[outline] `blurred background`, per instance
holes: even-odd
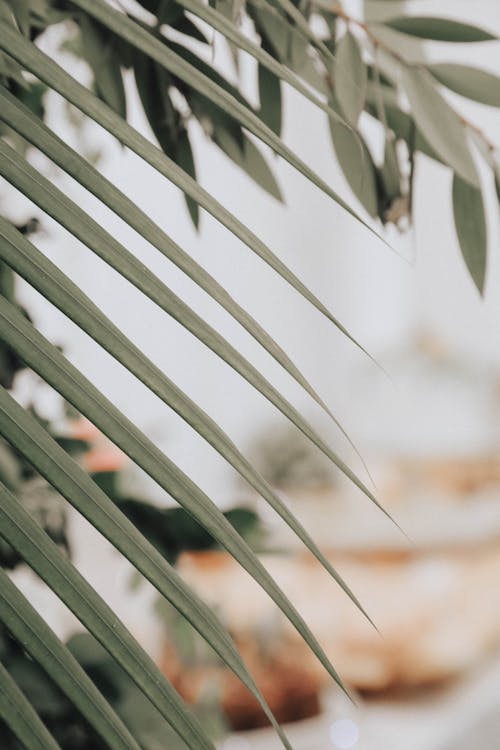
[[[42,331],[129,417],[227,511],[235,513],[272,574],[301,611],[355,696],[354,705],[332,688],[311,655],[242,570],[203,539],[197,552],[168,549],[183,575],[213,606],[227,624],[297,750],[451,749],[500,748],[498,709],[500,681],[500,280],[499,231],[493,191],[486,192],[490,253],[485,297],[481,300],[465,269],[454,234],[448,170],[420,155],[415,197],[415,224],[406,232],[386,231],[389,248],[277,158],[268,155],[284,195],[284,205],[273,200],[208,142],[196,121],[189,124],[201,184],[260,235],[333,312],[381,366],[370,360],[204,212],[199,233],[191,225],[182,194],[96,127],[70,128],[55,95],[47,103],[47,123],[76,148],[92,148],[102,171],[221,282],[293,357],[352,437],[372,474],[379,499],[408,536],[319,458],[272,407],[218,359],[70,236],[18,197],[4,199],[4,207],[19,223],[40,215],[37,243],[142,350],[214,418],[281,494],[339,570],[378,627],[378,634],[358,610],[214,451],[95,344],[26,285],[19,284],[19,296]],[[279,744],[253,704],[170,613],[158,606],[154,592],[84,519],[71,510],[66,527],[77,566],[161,665],[187,700],[209,705],[208,714],[225,726],[223,750],[274,748]],[[350,445],[321,411],[239,327],[175,268],[69,178],[53,171],[54,181],[227,338],[299,408],[363,478],[367,473]],[[137,497],[155,511],[175,508],[174,503],[83,420],[64,412],[60,400],[25,371],[16,380],[16,393],[25,403],[34,398],[39,411],[70,437],[84,442],[86,467],[134,513]],[[285,86],[284,140],[347,200],[355,201],[335,160],[325,117]],[[477,22],[500,34],[500,9],[496,2],[399,2],[404,12],[416,5],[420,15],[436,14]],[[57,632],[66,638],[77,632],[77,622],[22,566],[13,575]],[[495,71],[500,60],[499,45],[439,45],[419,45],[428,60],[464,62]],[[499,111],[455,97],[455,104],[495,141],[498,137]],[[131,124],[151,135],[131,79],[126,79]],[[256,100],[253,62],[243,58],[241,74],[247,97]],[[231,64],[225,47],[214,42],[214,64],[227,73]],[[397,3],[369,2],[369,12],[380,17]],[[88,71],[73,60],[72,73],[85,81]],[[351,3],[353,13],[363,13],[362,3]]]

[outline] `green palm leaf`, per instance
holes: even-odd
[[[25,561],[48,585],[123,668],[173,728],[192,750],[215,750],[211,741],[207,738],[198,721],[185,706],[177,693],[162,673],[113,612],[21,505],[15,497],[0,482],[0,528],[2,537],[22,556]]]
[[[173,463],[75,368],[6,300],[0,297],[0,334],[3,340],[33,369],[82,413],[183,507],[237,560],[268,594],[307,643],[333,679],[344,689],[341,680],[306,623],[276,584],[263,565],[209,497]]]
[[[177,413],[227,460],[230,465],[267,501],[304,543],[362,611],[361,605],[303,527],[267,483],[244,457],[228,437],[209,416],[190,399],[109,321],[95,305],[49,260],[7,222],[0,217],[0,258],[42,294],[72,320]]]
[[[66,228],[159,306],[221,357],[270,401],[294,424],[359,488],[376,504],[381,507],[373,494],[342,460],[329,447],[281,394],[219,334],[197,315],[124,247],[51,183],[20,157],[5,143],[0,142],[0,155],[4,157],[0,163],[0,174],[14,185]]]
[[[79,182],[182,270],[224,308],[306,391],[332,418],[357,452],[350,438],[324,402],[284,351],[252,317],[231,298],[227,291],[166,234],[137,206],[77,153],[56,136],[42,121],[5,89],[0,86],[0,118],[45,154]],[[336,320],[337,327],[364,351],[340,323]]]
[[[185,583],[175,570],[158,551],[136,528],[99,487],[57,443],[33,417],[20,407],[14,399],[4,390],[0,388],[0,434],[34,465],[36,469],[118,550],[142,573],[145,577],[193,626],[256,698],[287,747],[287,741],[268,706],[256,686],[233,642],[213,612]]]
[[[61,750],[59,745],[50,734],[29,702],[0,661],[0,716],[14,735],[27,750]]]
[[[82,668],[28,601],[11,581],[4,571],[0,569],[0,620],[13,636],[42,667],[57,685],[81,712],[111,750],[140,750],[139,746],[121,720],[114,712]]]
[[[262,259],[331,322],[340,327],[339,323],[331,313],[300,280],[272,252],[255,234],[202,188],[159,149],[128,124],[46,55],[21,37],[18,33],[0,23],[2,30],[0,37],[0,47],[36,76],[109,132],[204,208]]]

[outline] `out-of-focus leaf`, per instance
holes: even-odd
[[[350,124],[356,127],[365,102],[367,82],[367,71],[356,39],[348,30],[338,43],[334,71],[335,94],[341,111]]]
[[[251,13],[256,23],[257,29],[263,40],[263,47],[271,49],[280,61],[288,64],[291,69],[300,75],[301,71],[305,65],[308,58],[308,41],[278,10],[270,5],[259,2],[251,2]]]
[[[405,16],[384,21],[384,25],[402,33],[424,39],[446,42],[479,42],[497,39],[498,37],[479,27],[454,20],[449,18]]]
[[[282,201],[281,191],[275,178],[263,155],[250,138],[242,133],[242,145],[236,142],[226,130],[219,128],[214,135],[214,140],[217,144],[229,157],[233,161],[241,167],[252,179],[275,198],[279,201]]]
[[[433,76],[443,85],[466,98],[491,106],[500,107],[500,78],[492,73],[465,65],[449,63],[437,63],[426,66]]]
[[[340,166],[353,192],[371,217],[377,217],[378,207],[375,170],[371,156],[365,144],[346,127],[338,123],[330,122],[330,131],[335,152]]]
[[[480,187],[477,173],[467,140],[465,130],[457,115],[432,84],[432,79],[428,73],[412,68],[406,68],[403,72],[403,85],[409,100],[412,114],[419,129],[442,160],[455,170],[461,177],[475,187]]]
[[[17,23],[20,30],[25,36],[29,37],[30,27],[30,5],[29,0],[7,0],[7,3],[11,8]]]
[[[384,153],[384,161],[380,173],[387,198],[390,202],[401,194],[401,189],[400,180],[401,178],[396,149],[394,141],[387,139],[385,144]]]
[[[260,105],[259,113],[262,120],[277,134],[281,136],[282,122],[282,111],[281,82],[275,75],[259,63],[258,68],[258,82]]]
[[[472,279],[481,295],[483,294],[486,273],[487,257],[487,233],[485,213],[481,190],[474,187],[462,179],[459,175],[454,174],[452,193],[454,221],[461,250],[463,257]]]
[[[79,23],[82,36],[82,51],[93,72],[96,89],[99,96],[112,108],[125,119],[126,115],[126,98],[120,65],[114,53],[114,39],[110,32],[83,13],[79,18]]]
[[[172,84],[172,79],[165,70],[152,60],[138,51],[134,51],[133,59],[134,73],[138,92],[148,121],[159,144],[164,152],[192,177],[196,180],[196,173],[194,159],[187,130],[179,112],[174,106],[169,93],[169,88]],[[193,223],[197,229],[199,223],[199,206],[190,197],[185,194],[185,199]]]

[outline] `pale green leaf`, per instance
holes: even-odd
[[[462,43],[467,42],[481,42],[499,38],[484,29],[477,26],[460,22],[449,18],[406,16],[385,21],[384,25],[402,33],[424,39],[437,41]]]
[[[40,665],[59,688],[72,702],[101,737],[108,747],[114,750],[140,750],[138,745],[122,722],[114,712],[77,661],[12,582],[4,571],[0,569],[0,621],[36,662]]]
[[[244,135],[241,147],[232,137],[230,133],[221,128],[215,130],[214,139],[215,143],[259,185],[277,200],[282,202],[282,195],[278,184],[273,174],[264,157],[251,139]]]
[[[476,187],[480,186],[477,173],[467,140],[465,130],[457,115],[436,89],[429,74],[415,68],[406,68],[403,72],[403,83],[405,91],[408,97],[412,114],[419,129],[440,158],[459,174],[465,181]]]
[[[451,90],[471,100],[495,107],[500,107],[500,77],[486,71],[466,65],[450,63],[437,63],[426,66],[432,75],[442,84]]]
[[[360,138],[355,136],[347,128],[340,124],[331,122],[330,129],[333,145],[337,159],[349,185],[353,192],[370,216],[376,218],[378,211],[375,171],[372,159],[365,144],[361,141],[362,145],[360,149]]]
[[[486,274],[487,256],[487,233],[485,213],[481,190],[472,186],[454,174],[452,193],[454,221],[462,255],[471,276],[479,292],[483,295]]]
[[[356,39],[351,32],[347,31],[338,43],[334,71],[335,94],[341,111],[346,119],[352,126],[356,127],[365,102],[367,83],[367,70],[362,58],[358,43]]]

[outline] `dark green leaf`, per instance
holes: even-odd
[[[82,14],[79,18],[80,28],[82,36],[82,51],[93,72],[96,89],[99,96],[113,109],[124,118],[126,118],[126,98],[120,65],[114,53],[113,36],[104,28],[86,15]]]
[[[214,750],[213,744],[206,737],[194,716],[188,711],[179,696],[154,663],[128,631],[115,614],[23,509],[7,489],[0,484],[0,534],[16,549],[26,562],[54,591],[75,615],[100,642],[125,670],[192,750]]]
[[[487,258],[487,233],[485,213],[481,190],[470,185],[455,174],[454,176],[452,193],[454,221],[463,257],[470,274],[479,292],[483,295],[486,272]]]
[[[30,703],[18,687],[7,670],[0,661],[0,717],[5,723],[26,750],[62,750],[42,722]]]
[[[258,68],[258,80],[260,107],[259,114],[262,119],[276,134],[280,135],[282,126],[282,107],[281,86],[280,79],[259,63]]]
[[[0,620],[17,640],[25,648],[35,661],[27,664],[39,663],[53,680],[82,713],[101,736],[107,746],[116,750],[139,750],[137,744],[83,670],[28,601],[17,589],[4,572],[0,570],[0,599],[2,603],[0,610]],[[43,692],[42,699],[47,696],[48,682],[42,683]],[[30,701],[40,711],[40,702],[34,702],[34,696],[30,695]],[[19,675],[14,674],[19,684]]]
[[[384,25],[403,33],[425,39],[446,42],[479,42],[497,39],[498,37],[485,30],[474,25],[459,22],[453,19],[433,17],[416,17],[406,16],[385,21]]]
[[[443,85],[466,98],[491,106],[500,107],[500,77],[480,69],[461,64],[445,63],[430,64],[427,67],[435,78]]]

